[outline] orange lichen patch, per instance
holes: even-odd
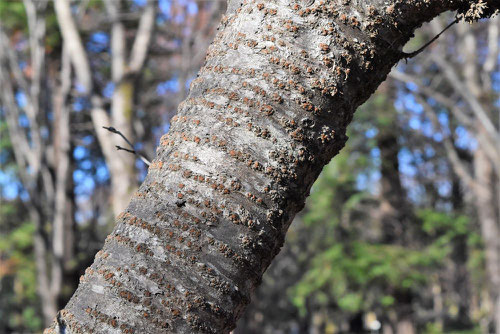
[[[330,49],[329,45],[322,43],[319,44],[321,51],[326,52],[330,51]]]

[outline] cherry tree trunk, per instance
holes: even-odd
[[[302,209],[310,188],[324,166],[344,146],[346,129],[356,108],[369,97],[403,55],[400,51],[418,26],[444,11],[467,8],[477,1],[438,0],[246,1],[230,0],[218,34],[208,51],[205,65],[192,84],[188,98],[180,105],[169,132],[163,136],[147,177],[125,211],[117,218],[116,226],[92,265],[81,278],[79,287],[65,309],[61,310],[48,333],[227,333],[234,327],[266,269],[283,244],[285,234],[295,214]]]

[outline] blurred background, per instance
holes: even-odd
[[[494,333],[494,322],[500,323],[500,21],[498,17],[473,24],[458,23],[416,58],[400,64],[368,102],[358,110],[350,127],[348,145],[324,170],[312,190],[305,208],[292,224],[283,250],[273,263],[234,333]],[[169,121],[199,70],[225,7],[225,1],[161,0],[106,1],[86,0],[72,1],[68,14],[52,0],[0,1],[0,333],[39,333],[72,294],[81,275],[113,227],[113,217],[122,211],[147,171],[147,165],[131,153],[116,150],[114,145],[127,146],[123,139],[101,128],[112,125],[126,135],[143,155],[152,160],[159,137],[169,129]],[[442,30],[455,17],[445,14],[421,29],[405,48],[412,52]],[[78,32],[71,45],[62,43],[61,28],[64,33]],[[79,66],[70,66],[70,56],[81,55]]]

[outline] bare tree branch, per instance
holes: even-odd
[[[92,80],[90,67],[85,49],[82,42],[72,15],[70,7],[69,0],[54,0],[54,4],[60,29],[64,40],[67,44],[68,52],[75,70],[76,76],[79,83],[88,95],[92,92]]]
[[[417,85],[420,92],[431,98],[432,98],[452,112],[455,117],[464,125],[467,130],[474,134],[479,143],[483,148],[493,162],[496,171],[500,174],[500,158],[498,149],[498,141],[496,141],[483,131],[477,128],[478,124],[465,112],[459,107],[457,103],[446,96],[433,89],[426,86],[418,79],[411,75],[403,73],[399,71],[391,71],[390,76],[397,80],[408,83],[413,83]]]
[[[404,59],[409,59],[414,57],[418,55],[422,52],[430,45],[440,37],[441,35],[455,24],[459,22],[459,18],[457,18],[454,20],[438,33],[429,41],[421,47],[415,51],[410,53],[408,53],[402,52],[402,54],[401,58]]]
[[[11,83],[7,58],[4,51],[10,49],[7,37],[1,29],[0,31],[0,87],[2,95],[2,99],[4,107],[4,111],[8,126],[9,135],[12,141],[15,142],[19,150],[14,149],[14,155],[17,163],[20,168],[20,175],[26,187],[30,189],[33,182],[27,173],[27,166],[34,166],[34,170],[38,170],[36,157],[30,146],[28,138],[19,123],[19,119],[21,112],[15,100],[15,93]]]
[[[48,1],[38,1],[24,0],[28,23],[30,50],[30,71],[29,81],[20,70],[20,63],[4,32],[0,30],[0,79],[2,100],[10,137],[13,144],[14,156],[20,168],[19,175],[30,197],[28,208],[32,220],[36,229],[34,236],[34,245],[37,273],[37,290],[41,298],[43,315],[46,323],[53,317],[57,310],[57,302],[58,296],[53,294],[51,285],[61,281],[57,276],[49,275],[49,262],[53,263],[44,226],[53,216],[54,190],[54,183],[53,174],[47,156],[50,149],[47,144],[48,138],[43,137],[41,130],[46,124],[47,119],[41,110],[49,107],[48,93],[42,95],[42,87],[45,82],[45,16],[44,11]],[[19,120],[25,114],[30,122],[28,126],[20,125]],[[24,105],[15,100],[18,93],[26,97]]]
[[[111,76],[114,83],[118,85],[125,73],[126,56],[125,27],[119,18],[119,14],[121,7],[121,0],[109,1],[104,2],[108,14],[112,22],[111,33],[111,52],[112,56],[111,60],[112,72]],[[115,87],[116,90],[119,87]]]
[[[455,101],[434,89],[427,87],[429,86],[424,85],[422,81],[414,76],[397,70],[395,70],[390,73],[391,77],[399,81],[407,83],[412,83],[416,85],[420,91],[429,97],[432,98],[454,113],[458,120],[467,127],[472,127],[474,122],[472,118],[464,111],[459,107]]]
[[[45,8],[46,1],[41,1],[36,3],[31,0],[24,0],[28,20],[31,61],[31,65],[32,71],[29,90],[22,93],[29,96],[31,103],[27,103],[24,109],[29,120],[30,134],[32,139],[30,145],[35,153],[37,162],[42,160],[44,141],[42,137],[39,126],[40,110],[42,98],[41,94],[42,76],[44,70],[45,60],[45,51],[44,40],[46,27],[44,17],[40,17],[37,7]],[[19,66],[19,63],[13,66]]]
[[[443,137],[443,142],[446,153],[449,160],[450,161],[455,172],[465,183],[467,187],[473,191],[477,191],[477,184],[472,175],[468,170],[468,169],[461,160],[457,152],[456,153],[456,148],[450,136],[446,135],[444,131],[440,130]],[[417,94],[416,97],[417,101],[423,106],[424,111],[427,116],[431,121],[433,125],[436,130],[441,129],[441,126],[435,113],[432,107],[428,103],[426,99]]]
[[[451,66],[442,56],[437,53],[432,53],[431,57],[435,60],[435,61],[443,70],[443,72],[447,78],[449,83],[454,87],[456,91],[460,93],[464,99],[468,103],[471,108],[471,110],[476,116],[491,138],[493,142],[500,142],[500,134],[496,131],[495,127],[485,111],[479,102],[469,91],[462,82],[462,81],[455,72],[455,71]],[[497,150],[500,150],[498,147]]]
[[[145,62],[154,28],[154,26],[156,15],[156,7],[153,1],[149,0],[147,3],[143,13],[142,14],[139,22],[139,26],[137,31],[136,36],[132,49],[128,68],[130,72],[135,74],[141,71]]]
[[[143,155],[136,151],[133,144],[118,130],[112,127],[107,127],[103,126],[103,128],[113,133],[117,134],[123,138],[131,148],[131,149],[124,148],[118,145],[114,146],[119,150],[123,150],[130,153],[134,154],[143,161],[146,165],[150,166],[150,161]]]
[[[485,73],[484,77],[486,78],[489,83],[488,88],[491,88],[491,76],[493,72],[498,65],[498,55],[500,51],[500,43],[498,42],[500,37],[500,17],[496,16],[490,20],[488,27],[488,55],[484,63],[483,70]]]
[[[65,224],[67,205],[67,184],[70,172],[70,160],[69,155],[71,154],[70,137],[70,111],[67,104],[67,98],[70,92],[71,86],[71,67],[67,45],[63,42],[61,73],[60,72],[61,83],[54,102],[54,111],[55,117],[54,121],[55,133],[54,140],[55,162],[56,173],[55,196],[53,227],[52,226],[53,234],[52,248],[53,256],[52,265],[51,284],[50,288],[52,294],[58,296],[62,290],[63,270],[63,261],[65,253],[69,251],[65,246],[65,235]]]
[[[126,44],[125,27],[120,20],[119,9],[122,1],[104,1],[112,25],[111,38],[112,69],[112,81],[116,84],[112,99],[111,116],[105,111],[103,99],[99,94],[93,90],[92,81],[92,75],[86,55],[77,57],[74,53],[85,54],[85,49],[76,27],[75,20],[69,8],[68,0],[56,0],[56,12],[61,31],[70,31],[70,33],[63,34],[63,38],[71,51],[70,55],[78,80],[88,82],[86,93],[90,99],[92,107],[90,112],[98,140],[111,173],[111,180],[113,191],[113,209],[116,215],[123,210],[136,186],[136,181],[133,162],[131,158],[116,154],[114,138],[110,133],[100,130],[102,126],[110,124],[121,129],[128,137],[132,136],[131,128],[128,124],[131,116],[133,91],[132,82],[127,82],[128,85],[122,85],[122,80],[126,74],[125,61]],[[73,48],[75,44],[79,45]]]

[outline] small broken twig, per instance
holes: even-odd
[[[145,164],[149,166],[150,162],[146,157],[135,150],[133,144],[118,130],[113,127],[107,127],[103,126],[103,128],[115,134],[117,134],[121,136],[127,143],[131,148],[132,149],[129,149],[116,145],[115,146],[118,151],[123,150],[127,152],[135,155],[142,160]]]
[[[402,52],[401,59],[405,59],[406,60],[414,57],[421,53],[421,52],[436,40],[447,30],[460,21],[459,18],[457,18],[449,24],[439,33],[428,42],[421,47],[417,50],[413,52],[409,53]]]
[[[134,154],[140,158],[145,164],[149,166],[150,165],[150,161],[142,155],[136,151],[134,150],[129,149],[116,145],[115,146],[118,151],[121,150],[123,150],[130,153]]]

